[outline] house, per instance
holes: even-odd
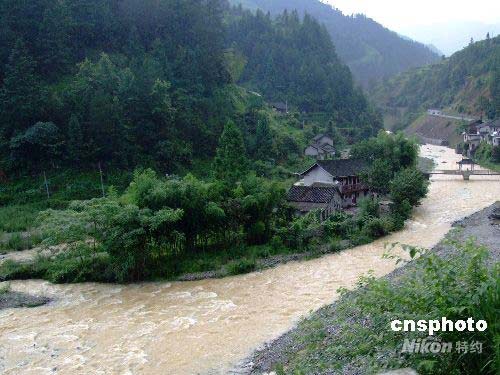
[[[438,115],[438,116],[442,114],[442,111],[438,109],[428,109],[428,111],[427,111],[429,115]]]
[[[472,157],[475,153],[481,142],[487,143],[493,146],[500,146],[500,118],[484,123],[482,120],[475,121],[468,125],[467,129],[463,133],[463,140],[465,147],[467,157]]]
[[[493,145],[494,146],[500,146],[500,118],[491,121],[484,124],[484,129],[489,131],[488,132],[484,138],[486,138],[484,140],[489,144]]]
[[[480,129],[484,127],[482,120],[476,120],[468,125],[466,130],[462,133],[463,137],[464,144],[469,145],[466,148],[468,156],[472,156],[475,152],[481,142],[482,138],[480,131]]]
[[[288,191],[287,200],[297,211],[300,216],[314,210],[319,210],[321,220],[325,220],[330,215],[342,209],[342,199],[340,191],[338,187],[333,185],[329,186],[301,186],[295,185]]]
[[[284,113],[284,114],[288,113],[288,105],[287,103],[279,102],[273,102],[275,103],[270,103],[271,108],[280,113]]]
[[[330,136],[323,134],[318,134],[312,139],[312,143],[317,144],[323,145],[326,144],[333,146],[334,142],[332,138]]]
[[[347,159],[343,160],[318,160],[314,165],[298,175],[302,178],[296,185],[299,186],[333,186],[338,188],[342,201],[342,207],[345,208],[355,206],[358,200],[363,197],[370,195],[369,189],[360,179],[360,174],[364,171],[368,169],[368,165],[364,160],[358,159]]]
[[[333,147],[334,141],[329,135],[319,134],[312,139],[309,145],[305,150],[304,153],[307,156],[311,156],[321,160],[331,157],[335,156],[335,148]]]

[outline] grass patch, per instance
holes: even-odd
[[[0,231],[7,232],[16,232],[28,230],[33,227],[36,218],[39,212],[48,208],[49,205],[45,203],[33,203],[31,204],[13,205],[0,207]]]
[[[18,251],[31,249],[38,245],[42,242],[42,235],[38,232],[31,232],[23,233],[17,232],[15,233],[4,234],[3,239],[0,239],[0,253],[6,253],[12,251]]]

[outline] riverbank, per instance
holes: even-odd
[[[345,322],[340,322],[337,318],[339,314],[345,315],[345,309],[355,303],[360,294],[358,289],[345,294],[337,301],[318,310],[291,330],[265,346],[256,352],[239,366],[235,373],[248,374],[259,374],[276,370],[280,374],[285,368],[289,371],[303,365],[304,362],[311,361],[307,364],[314,367],[316,361],[318,373],[331,373],[329,369],[325,368],[325,362],[330,362],[324,359],[321,349],[330,346],[340,345],[338,341],[342,331],[346,329]],[[430,250],[429,254],[434,254],[441,258],[449,259],[457,253],[457,246],[450,242],[465,243],[471,238],[475,238],[476,243],[488,248],[491,264],[500,261],[500,201],[490,206],[452,224],[453,228],[446,237]],[[357,374],[371,372],[362,366],[370,362],[364,358],[369,350],[361,350],[358,357],[350,361],[337,360],[337,364],[342,367],[336,369],[340,374]],[[392,284],[396,284],[415,267],[413,261],[401,268],[397,269],[383,278]],[[358,325],[360,329],[368,329],[371,320],[354,310],[350,316],[352,320],[349,324],[353,326]],[[315,348],[310,348],[318,343],[318,335],[323,343]],[[348,347],[353,344],[341,342]]]

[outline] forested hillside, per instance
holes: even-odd
[[[99,163],[118,167],[131,168],[140,165],[159,167],[169,172],[187,168],[194,159],[213,158],[223,127],[231,119],[243,134],[249,158],[281,160],[297,150],[297,140],[276,129],[287,125],[285,120],[273,120],[263,100],[288,100],[296,109],[324,111],[342,126],[358,126],[374,134],[380,125],[360,91],[355,89],[348,69],[340,63],[324,30],[308,16],[302,23],[295,15],[283,15],[275,21],[261,15],[254,16],[230,8],[225,0],[164,0],[151,2],[139,0],[90,0],[36,1],[0,0],[0,154],[1,170],[20,173],[73,166],[83,167]],[[259,135],[272,144],[263,156],[256,151]],[[235,80],[265,94],[261,97],[236,86]],[[255,37],[257,49],[249,47]],[[264,59],[264,50],[271,56]]]
[[[374,135],[374,131],[381,127],[380,121],[370,108],[360,88],[355,87],[349,68],[340,61],[326,29],[310,16],[306,14],[302,20],[297,11],[283,13],[274,18],[259,10],[254,14],[247,10],[234,8],[228,34],[229,42],[243,61],[237,81],[250,89],[260,92],[268,99],[274,101],[288,102],[290,106],[295,106],[300,112],[315,113],[328,113],[335,123],[355,128],[364,136]]]
[[[439,63],[403,73],[378,85],[372,92],[372,97],[380,107],[384,108],[386,115],[392,115],[398,118],[397,123],[398,127],[405,127],[417,116],[428,108],[443,108],[450,112],[493,118],[500,115],[500,35],[480,42],[472,43],[467,47]]]
[[[329,33],[340,57],[351,69],[355,78],[361,83],[366,86],[371,83],[407,70],[410,68],[425,65],[439,60],[439,56],[424,45],[402,37],[363,15],[349,16],[344,15],[338,10],[317,0],[230,0],[234,4],[242,4],[244,8],[254,9],[261,9],[274,15],[283,12],[286,8],[290,11],[296,9],[301,14],[308,13],[325,26]]]

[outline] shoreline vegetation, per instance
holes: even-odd
[[[479,373],[484,374],[497,374],[500,369],[498,311],[500,304],[498,297],[500,274],[500,201],[454,223],[451,231],[431,250],[409,248],[413,260],[379,280],[370,275],[360,278],[357,289],[351,291],[343,290],[339,300],[320,309],[298,323],[296,327],[261,348],[237,366],[235,372],[241,374],[259,374],[273,371],[277,374],[345,374],[375,373],[393,369],[414,368],[421,374]],[[400,352],[404,339],[425,339],[426,334],[417,332],[409,333],[393,332],[388,328],[391,319],[438,319],[442,316],[460,318],[472,316],[476,319],[485,318],[489,327],[484,333],[456,332],[442,332],[436,336],[443,342],[481,341],[483,345],[483,353],[405,354]]]
[[[150,169],[136,171],[130,184],[120,193],[110,187],[106,197],[73,201],[63,209],[51,208],[40,213],[33,228],[39,235],[40,246],[50,249],[61,245],[65,248],[52,256],[39,255],[31,262],[22,262],[6,259],[0,265],[0,280],[40,278],[57,283],[66,283],[90,281],[123,283],[150,280],[176,280],[182,275],[190,275],[180,279],[192,279],[240,274],[262,269],[289,259],[294,260],[342,250],[349,247],[368,243],[391,232],[401,229],[412,210],[427,193],[428,182],[417,168],[418,145],[401,134],[389,135],[382,132],[377,136],[355,144],[352,150],[353,156],[370,160],[371,164],[361,177],[379,196],[391,200],[390,208],[383,210],[377,197],[361,200],[355,214],[338,211],[323,222],[316,211],[298,218],[284,199],[284,188],[290,181],[257,177],[253,168],[241,159],[243,145],[241,134],[232,123],[228,123],[221,137],[213,167],[216,175],[202,179],[189,174],[184,177],[161,177]]]

